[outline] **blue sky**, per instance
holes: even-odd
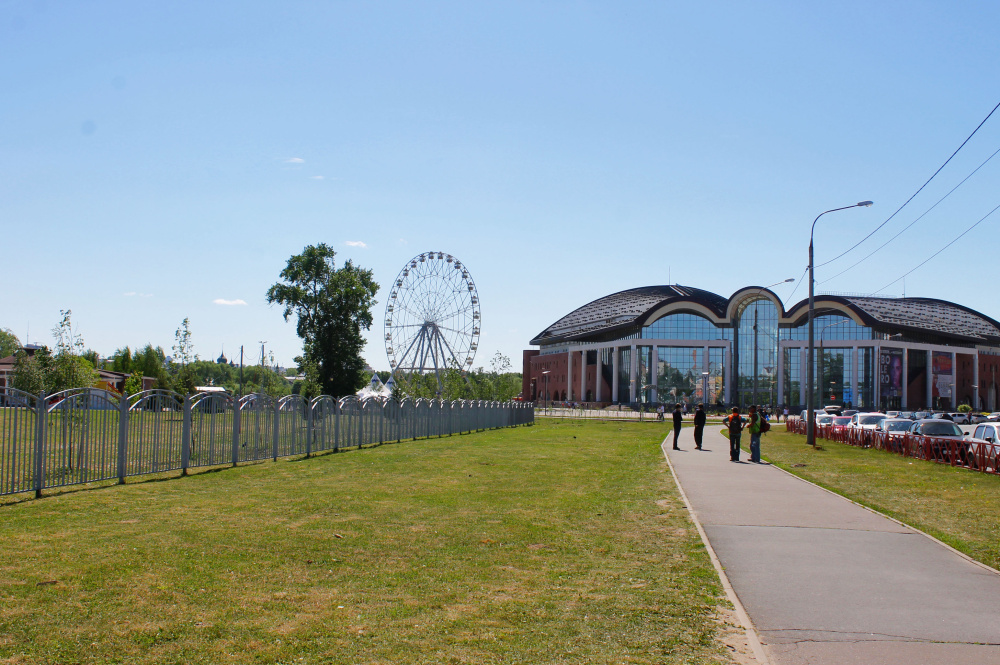
[[[499,350],[517,365],[529,339],[563,314],[596,298],[625,288],[674,282],[729,295],[740,287],[801,277],[806,266],[809,225],[821,211],[871,198],[874,207],[829,214],[816,226],[817,265],[846,250],[901,206],[1000,101],[998,3],[852,2],[837,3],[443,2],[13,2],[0,2],[0,218],[5,286],[0,292],[0,325],[36,342],[51,343],[50,330],[68,307],[87,344],[103,353],[151,342],[169,349],[182,318],[189,317],[196,351],[203,357],[237,354],[241,343],[256,361],[261,339],[283,365],[301,351],[293,326],[263,299],[289,256],[322,241],[366,268],[386,287],[410,257],[431,250],[449,252],[466,263],[479,288],[484,322],[477,367]],[[868,242],[843,259],[817,269],[818,291],[869,293],[912,268],[1000,203],[999,156],[888,247],[843,275],[825,282],[913,221],[1000,147],[999,111],[917,198]],[[1000,226],[1000,211],[906,280],[906,295],[950,299],[1000,319],[989,250]],[[385,287],[379,294],[365,357],[374,367],[388,368],[382,340]],[[805,298],[805,283],[774,289],[781,298]],[[883,293],[901,295],[901,282]]]

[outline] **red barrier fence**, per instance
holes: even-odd
[[[903,433],[889,433],[876,430],[826,425],[816,425],[814,429],[816,437],[853,446],[887,451],[914,459],[927,460],[992,474],[1000,474],[1000,444],[949,438],[928,437]],[[800,419],[786,421],[786,431],[806,435],[806,423]]]

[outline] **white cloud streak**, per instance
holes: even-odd
[[[305,159],[297,157],[293,157],[291,158],[287,159],[286,158],[285,163],[294,164],[301,164],[305,163]]]
[[[228,306],[244,306],[248,304],[242,299],[229,300],[220,298],[213,300],[213,304]]]
[[[345,241],[345,245],[352,247],[367,248],[367,244],[361,241]]]

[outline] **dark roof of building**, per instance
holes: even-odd
[[[704,290],[678,285],[663,285],[636,288],[618,292],[595,300],[562,317],[533,338],[531,344],[538,345],[562,342],[595,340],[617,332],[624,332],[646,323],[645,318],[656,310],[672,302],[685,301],[705,307],[721,319],[725,319],[731,300],[738,294],[743,295],[759,287],[748,287],[741,289],[728,299]],[[901,332],[913,334],[927,334],[964,342],[1000,344],[1000,323],[976,311],[951,302],[928,298],[886,298],[851,296],[820,295],[816,297],[817,309],[822,309],[822,303],[838,303],[853,312],[864,324],[886,332]],[[808,300],[802,300],[787,311],[782,308],[781,317],[786,320],[793,311],[801,312]]]
[[[720,316],[724,316],[728,302],[725,298],[704,290],[678,285],[662,285],[636,288],[618,292],[598,299],[571,312],[554,323],[532,339],[531,344],[539,344],[555,341],[585,338],[595,334],[633,326],[639,318],[651,310],[674,300],[684,300],[698,303],[710,308]]]

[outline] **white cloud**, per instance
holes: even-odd
[[[219,298],[214,300],[213,299],[213,303],[218,305],[233,306],[244,306],[248,304],[242,299],[228,300]]]
[[[316,175],[314,176],[310,176],[310,179],[319,180],[324,180],[325,178],[325,176],[320,175]]]
[[[345,245],[352,247],[367,248],[367,244],[361,241],[345,241]]]
[[[153,296],[153,294],[142,293],[140,292],[131,291],[123,293],[123,296],[130,297],[135,297],[135,296],[143,298],[148,298]]]
[[[408,243],[409,242],[405,239],[401,238],[397,241],[402,245],[407,245]]]
[[[293,157],[291,158],[287,159],[286,158],[285,163],[294,164],[301,164],[305,163],[305,159],[297,157]]]
[[[123,295],[127,297],[135,296],[136,294],[136,292],[132,291],[128,292],[125,292]]]

